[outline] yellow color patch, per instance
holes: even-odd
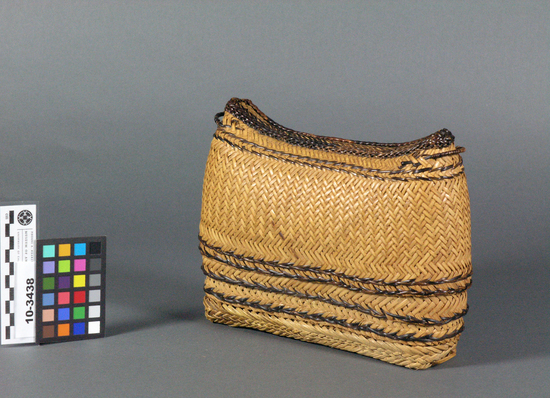
[[[75,275],[74,278],[73,287],[85,287],[86,285],[86,275]]]
[[[69,244],[60,244],[59,247],[59,252],[58,256],[61,257],[63,257],[70,256],[71,252],[71,245]]]

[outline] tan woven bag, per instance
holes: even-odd
[[[248,327],[354,352],[410,368],[421,369],[446,361],[454,356],[468,307],[466,290],[471,284],[471,251],[469,198],[461,155],[463,148],[454,146],[454,137],[448,130],[442,130],[422,139],[402,144],[383,144],[324,137],[293,131],[274,122],[249,101],[234,98],[229,101],[224,113],[216,115],[218,127],[212,142],[205,173],[200,231],[200,246],[206,278],[204,302],[208,319],[233,326]]]

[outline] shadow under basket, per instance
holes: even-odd
[[[472,276],[469,197],[460,148],[454,146],[454,137],[448,130],[442,130],[422,139],[400,144],[384,144],[318,136],[291,130],[274,122],[249,101],[233,98],[227,104],[224,113],[216,115],[217,129],[212,142],[205,173],[200,228],[200,246],[206,278],[204,303],[207,319],[232,326],[250,328],[353,352],[409,368],[424,369],[453,358],[464,325],[463,318],[467,311],[467,292]]]

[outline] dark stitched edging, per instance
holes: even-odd
[[[253,154],[258,156],[262,156],[284,162],[304,166],[315,168],[322,170],[326,170],[346,173],[351,175],[385,181],[389,180],[392,181],[403,182],[419,180],[428,181],[436,181],[452,179],[464,174],[464,170],[447,176],[433,177],[425,177],[419,176],[406,178],[404,177],[385,177],[356,172],[344,169],[338,169],[321,165],[317,165],[295,160],[288,159],[265,153],[258,152],[235,144],[229,140],[218,135],[214,135],[214,138],[224,142],[236,149]]]
[[[434,337],[432,333],[416,337],[411,333],[400,335],[396,332],[390,333],[386,332],[381,328],[375,328],[370,325],[357,322],[350,322],[333,316],[327,317],[322,314],[311,314],[306,311],[298,311],[294,308],[289,308],[282,305],[261,304],[259,301],[251,301],[247,298],[238,298],[235,296],[229,296],[222,293],[216,292],[211,288],[204,288],[206,294],[226,303],[238,305],[261,310],[270,313],[286,314],[317,322],[323,322],[358,331],[372,333],[389,339],[407,342],[422,342],[426,343],[439,342],[455,337],[464,331],[464,326],[441,337]]]
[[[463,173],[463,171],[446,176],[434,177],[428,177],[418,176],[406,178],[404,177],[389,177],[372,175],[367,173],[373,173],[393,175],[400,174],[416,174],[440,172],[440,173],[458,168],[464,164],[461,157],[457,163],[439,167],[431,167],[417,168],[410,170],[402,170],[406,165],[410,164],[416,167],[420,166],[420,163],[406,162],[402,162],[401,168],[394,170],[386,170],[367,168],[356,165],[308,157],[275,150],[262,146],[239,137],[232,133],[218,129],[214,135],[214,138],[226,143],[235,148],[257,155],[279,160],[290,163],[317,168],[321,169],[348,173],[353,175],[382,180],[405,181],[418,180],[433,181],[453,178]],[[262,150],[262,153],[246,147],[243,145],[247,145]],[[227,138],[222,136],[222,134],[231,138],[232,140],[239,141],[242,145],[239,145]]]
[[[454,294],[460,293],[468,289],[471,285],[471,281],[467,282],[464,287],[458,288],[439,289],[431,290],[426,289],[414,290],[405,290],[401,289],[391,290],[384,290],[376,286],[369,288],[362,286],[354,286],[344,281],[325,278],[299,275],[293,274],[286,271],[276,271],[272,269],[264,269],[259,267],[240,264],[210,253],[200,247],[200,251],[202,255],[241,270],[250,271],[268,275],[293,279],[302,281],[313,282],[317,282],[329,284],[341,287],[351,291],[359,291],[371,294],[394,296],[434,296]],[[284,268],[284,266],[276,265],[272,265],[266,262],[255,261],[267,267],[271,266],[276,267]]]
[[[382,279],[368,278],[362,278],[329,269],[324,271],[319,266],[305,265],[296,266],[294,263],[282,263],[274,260],[268,261],[238,254],[233,251],[225,251],[220,247],[215,246],[208,243],[199,235],[199,250],[210,258],[219,258],[203,250],[203,246],[215,252],[220,255],[233,258],[238,261],[242,261],[254,264],[260,264],[266,266],[293,270],[303,272],[309,272],[329,278],[334,277],[340,279],[344,279],[353,282],[395,287],[404,286],[428,286],[460,282],[471,278],[472,274],[471,272],[465,275],[449,278],[445,278],[433,281],[431,280],[420,280],[412,279],[404,280],[386,281]],[[324,279],[320,278],[316,281],[325,282],[339,282],[332,279]],[[282,276],[284,275],[273,270],[273,274]],[[248,270],[255,270],[258,268],[251,268]],[[219,260],[230,261],[221,258]],[[303,277],[308,280],[310,277]],[[467,290],[465,288],[459,291]],[[229,265],[235,264],[230,262]]]
[[[371,307],[365,307],[359,304],[354,304],[341,300],[336,300],[331,297],[324,297],[286,288],[279,288],[272,286],[267,286],[258,282],[254,282],[238,278],[233,279],[225,275],[216,274],[205,269],[204,264],[201,268],[204,274],[211,279],[229,284],[270,293],[285,294],[283,295],[292,296],[304,299],[320,301],[328,304],[358,311],[380,319],[390,320],[390,318],[407,323],[426,325],[443,325],[463,317],[468,313],[468,305],[461,313],[456,313],[450,317],[443,317],[439,320],[428,318],[417,318],[409,315],[405,316],[396,314],[382,310],[380,311],[376,310]]]

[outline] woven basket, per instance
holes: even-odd
[[[212,142],[205,173],[200,231],[200,246],[206,278],[204,303],[207,319],[232,326],[247,327],[354,352],[413,369],[424,369],[454,357],[468,307],[466,290],[471,284],[471,251],[469,198],[460,147],[455,147],[453,134],[444,129],[423,139],[401,144],[383,144],[324,137],[293,131],[274,122],[249,101],[234,98],[229,101],[224,113],[216,115],[218,127]]]

